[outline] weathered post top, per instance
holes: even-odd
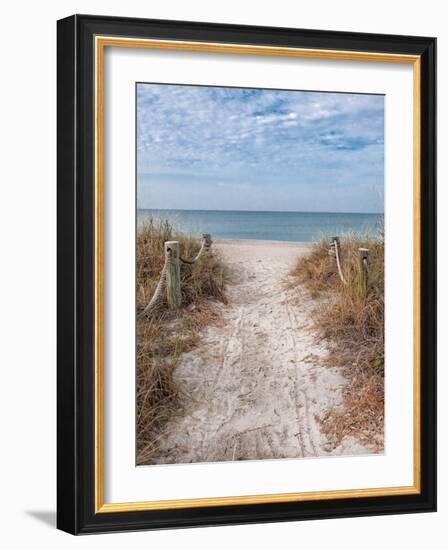
[[[174,255],[179,253],[179,241],[165,241],[164,245],[165,249],[165,253],[170,252]]]
[[[330,247],[333,247],[339,251],[339,255],[341,251],[340,243],[340,239],[339,236],[333,236],[329,238],[331,239],[331,243],[330,241]]]
[[[206,248],[210,248],[210,247],[212,244],[211,234],[205,233],[204,232],[203,237],[204,243]]]

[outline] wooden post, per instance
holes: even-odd
[[[359,248],[359,258],[361,278],[361,288],[365,296],[367,294],[368,286],[368,254],[369,250],[365,248]]]
[[[172,309],[178,309],[181,304],[181,281],[180,276],[179,243],[178,241],[165,241],[165,255],[169,254],[166,275],[166,282],[168,306]]]
[[[205,249],[208,250],[209,250],[212,244],[211,234],[203,234],[203,238],[205,242]]]

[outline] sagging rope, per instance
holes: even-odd
[[[140,316],[147,315],[154,310],[157,306],[162,296],[162,291],[164,290],[166,283],[166,275],[168,264],[170,260],[171,256],[171,250],[167,250],[165,256],[165,260],[157,286],[151,299],[142,312]]]
[[[205,238],[202,242],[200,249],[196,256],[192,259],[185,259],[181,256],[179,256],[180,261],[186,264],[192,265],[193,264],[201,257],[205,249],[209,247],[209,246],[206,241]]]
[[[341,280],[344,285],[348,284],[345,279],[342,272],[339,253],[339,243],[337,238],[334,238],[332,244],[330,245],[334,247],[334,248],[337,266],[339,275]]]

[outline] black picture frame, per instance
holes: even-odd
[[[58,73],[57,81],[58,103],[57,111],[58,247],[58,290],[57,294],[58,336],[57,410],[58,424],[57,490],[58,494],[57,527],[73,534],[152,529],[379,515],[435,511],[436,507],[436,123],[436,38],[263,27],[77,15],[57,21]],[[94,287],[95,265],[94,228],[95,219],[94,196],[95,133],[94,122],[94,39],[96,35],[238,44],[416,55],[421,59],[421,226],[421,287],[420,292],[421,386],[421,482],[419,494],[363,497],[323,500],[183,508],[95,513],[95,447],[94,432],[95,402],[94,379]]]

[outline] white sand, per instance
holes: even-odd
[[[219,249],[233,270],[233,281],[228,290],[229,304],[221,306],[223,322],[204,331],[201,344],[191,352],[184,355],[175,375],[177,383],[185,393],[183,410],[169,422],[167,435],[161,442],[160,455],[154,458],[156,463],[214,462],[228,460],[285,458],[364,454],[370,452],[352,439],[346,440],[336,449],[331,449],[320,429],[320,420],[325,409],[340,404],[345,380],[340,369],[321,366],[318,359],[327,353],[325,346],[316,343],[310,324],[311,302],[301,289],[284,290],[289,270],[308,248],[309,244],[266,241],[235,241],[216,241],[213,246]]]

